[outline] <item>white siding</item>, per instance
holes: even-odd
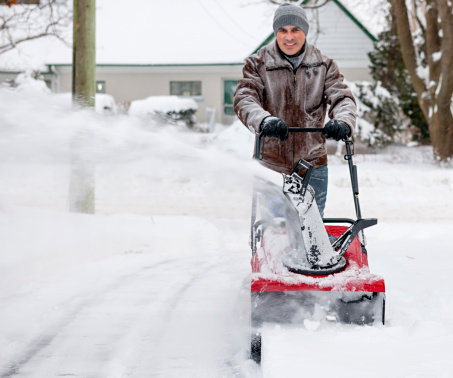
[[[206,107],[216,108],[216,121],[223,123],[231,123],[234,117],[223,116],[223,103],[224,95],[223,80],[239,80],[242,76],[242,65],[213,65],[211,66],[119,66],[105,67],[101,66],[97,68],[96,80],[104,80],[106,85],[106,93],[112,95],[117,102],[129,103],[135,100],[153,96],[170,94],[170,81],[202,81],[202,99],[198,103],[199,108],[197,115],[198,122],[205,122]],[[56,67],[60,75],[60,92],[71,92],[71,67],[67,66]]]
[[[373,43],[369,36],[342,10],[333,2],[330,2],[326,5],[318,10],[307,10],[307,15],[310,25],[308,40],[316,45],[323,53],[331,58],[335,59],[346,78],[351,81],[360,80],[371,80],[368,68],[370,64],[367,53],[373,50]],[[316,22],[316,13],[319,13],[319,22]]]

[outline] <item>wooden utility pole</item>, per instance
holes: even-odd
[[[73,102],[82,107],[90,107],[94,108],[95,104],[96,83],[95,26],[96,12],[95,14],[96,0],[74,0],[73,41],[73,62],[72,66],[73,74],[72,90]],[[88,132],[86,133],[79,133],[75,138],[73,145],[73,152],[69,194],[69,207],[70,211],[86,213],[94,213],[95,209],[94,192],[95,194],[94,164],[88,155],[91,151],[90,145],[92,138]]]
[[[95,52],[96,48],[95,41],[96,34],[95,30],[96,12],[95,14],[96,0],[74,0],[73,46],[73,99],[82,106],[89,106],[94,107],[95,92],[96,84],[96,57]]]

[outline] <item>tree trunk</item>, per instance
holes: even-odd
[[[451,105],[453,93],[453,42],[453,21],[452,6],[449,0],[426,0],[427,7],[425,11],[426,29],[422,30],[424,40],[426,44],[426,57],[428,65],[429,75],[426,83],[420,72],[424,68],[418,55],[410,29],[408,12],[405,0],[391,0],[397,24],[397,30],[404,62],[417,95],[420,106],[429,125],[429,130],[435,157],[443,162],[453,158],[453,117]]]
[[[442,161],[446,161],[453,158],[453,118],[451,110],[451,102],[435,104],[433,114],[429,123],[429,129],[435,156]]]
[[[453,116],[452,111],[453,89],[453,10],[450,0],[437,0],[437,6],[438,24],[442,31],[442,36],[437,43],[439,44],[437,51],[432,51],[432,53],[442,53],[439,61],[430,63],[430,71],[432,66],[432,70],[439,75],[435,92],[431,91],[432,104],[432,118],[429,123],[430,134],[434,136],[433,143],[434,153],[437,158],[442,161],[446,161],[453,158]]]
[[[427,97],[427,88],[422,78],[418,74],[418,62],[417,55],[409,24],[408,12],[405,0],[391,0],[393,6],[395,18],[396,18],[397,30],[400,42],[401,50],[404,62],[419,100],[420,106],[424,114],[426,119],[428,119],[429,111],[429,101]]]
[[[73,79],[72,88],[73,100],[77,105],[85,107],[95,107],[96,77],[95,38],[95,0],[74,0],[73,57]],[[92,141],[92,136],[87,132],[80,132],[74,139],[69,195],[69,210],[74,212],[91,213],[95,213],[95,167],[90,155],[92,149],[90,145]]]

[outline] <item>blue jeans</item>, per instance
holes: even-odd
[[[321,217],[323,217],[326,201],[328,181],[328,170],[327,165],[325,165],[313,170],[310,179],[309,185],[314,189],[315,193],[315,198],[318,208]],[[274,216],[282,217],[286,218],[286,212],[283,200],[280,193],[276,195],[271,192],[267,194],[268,202],[267,207],[273,217]]]
[[[315,199],[322,218],[323,216],[326,202],[328,182],[328,168],[327,164],[313,170],[310,179],[309,185],[311,185],[315,192]]]

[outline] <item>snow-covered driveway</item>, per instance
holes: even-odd
[[[379,218],[379,224],[367,231],[370,268],[387,280],[387,325],[368,327],[326,324],[299,324],[291,327],[266,325],[263,334],[263,358],[261,368],[248,359],[249,338],[247,332],[249,304],[247,281],[250,275],[248,238],[252,175],[261,171],[250,163],[250,134],[238,125],[227,128],[218,125],[219,135],[205,135],[167,128],[151,129],[128,117],[105,118],[61,108],[44,99],[13,99],[0,93],[0,144],[0,377],[224,377],[275,378],[313,375],[324,377],[453,377],[453,293],[451,239],[453,232],[453,169],[437,167],[426,154],[426,149],[400,149],[385,155],[357,157],[363,216]],[[72,137],[81,128],[92,133],[96,149],[88,151],[96,162],[96,215],[73,214],[66,212]],[[342,158],[329,157],[329,191],[326,210],[327,217],[354,217],[347,167]]]
[[[248,292],[243,284],[248,272],[248,256],[233,243],[232,247],[214,253],[201,247],[198,252],[191,247],[187,247],[187,256],[181,251],[163,251],[159,258],[136,250],[99,261],[84,264],[67,274],[39,282],[19,296],[11,296],[3,300],[0,322],[4,350],[0,377],[40,377],[63,376],[92,377],[178,377],[182,376],[207,377],[231,375],[238,369],[235,355],[242,353],[238,346],[247,342],[248,306]],[[171,221],[182,227],[187,226],[183,220],[155,217],[148,227],[158,226],[160,234],[172,235]],[[231,231],[222,227],[223,237],[220,233],[212,236],[226,241],[232,236]],[[203,220],[191,219],[192,226],[206,224]],[[181,244],[193,241],[182,236]]]

